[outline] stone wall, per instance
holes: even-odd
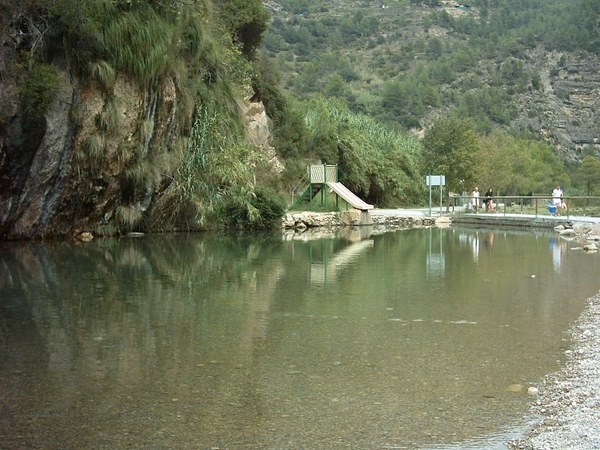
[[[420,217],[401,215],[376,215],[354,209],[349,211],[337,212],[312,212],[308,211],[287,213],[283,218],[282,225],[285,230],[292,230],[303,231],[312,228],[322,227],[325,228],[333,228],[349,226],[368,226],[392,228],[405,228],[427,226],[432,226],[436,225],[436,219],[429,217]]]

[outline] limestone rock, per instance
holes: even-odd
[[[355,209],[350,209],[352,210],[345,211],[340,214],[340,219],[343,225],[359,225],[360,219],[360,211]]]
[[[89,242],[93,240],[94,238],[93,234],[89,232],[81,232],[75,237],[80,241],[85,242]]]
[[[436,218],[435,222],[436,226],[441,227],[446,227],[451,225],[451,218],[446,216],[441,216],[437,218]]]
[[[575,235],[576,234],[574,230],[575,229],[570,228],[564,229],[564,226],[563,229],[559,231],[559,235],[563,237],[570,237]]]

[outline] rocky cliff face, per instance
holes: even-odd
[[[164,221],[169,199],[163,195],[172,179],[171,175],[181,161],[187,131],[190,127],[192,109],[173,79],[167,77],[157,84],[143,87],[122,75],[118,75],[108,84],[85,78],[72,71],[69,63],[54,64],[58,69],[57,89],[53,100],[42,116],[36,118],[26,115],[22,106],[22,83],[27,71],[20,66],[19,52],[32,45],[24,40],[31,35],[27,22],[16,7],[0,1],[0,177],[0,238],[10,239],[73,235],[89,231],[109,234],[111,223],[142,223],[145,230],[168,230],[170,225]],[[270,123],[262,104],[243,100],[239,102],[240,119],[247,124],[249,141],[267,153],[276,166],[277,160],[271,144]]]
[[[272,168],[275,173],[281,173],[285,168],[279,159],[276,150],[272,144],[272,121],[269,117],[262,102],[252,102],[249,97],[238,103],[247,132],[248,139],[250,143],[259,149],[262,154],[266,156]]]
[[[122,77],[117,78],[113,93],[120,99],[115,107],[99,87],[81,87],[78,81],[66,72],[62,72],[60,88],[54,101],[34,131],[24,119],[18,108],[13,108],[5,125],[0,131],[0,235],[5,238],[36,238],[48,236],[67,235],[94,230],[112,220],[116,214],[142,215],[151,210],[156,196],[168,181],[157,173],[153,188],[136,192],[132,189],[128,171],[137,170],[135,165],[153,161],[161,167],[177,165],[178,153],[170,142],[174,139],[176,129],[182,125],[176,121],[180,98],[171,80],[167,80],[152,101],[146,92]],[[281,171],[282,167],[271,144],[271,123],[261,102],[240,101],[240,108],[248,130],[249,141],[267,154],[276,171]],[[139,141],[140,121],[150,125],[142,132],[147,133],[147,144],[152,140],[153,147],[167,149],[159,155],[146,155],[140,160],[133,149]],[[109,133],[100,133],[98,124],[107,108],[116,107],[118,126]],[[165,225],[155,221],[149,228],[165,229]],[[102,155],[92,155],[96,151],[101,151]]]
[[[62,82],[55,101],[50,108],[45,119],[40,119],[34,124],[27,122],[18,112],[14,111],[8,122],[6,132],[0,135],[1,148],[0,178],[1,182],[0,199],[0,220],[2,224],[2,234],[21,236],[44,235],[51,226],[52,218],[59,205],[69,172],[69,163],[73,149],[74,130],[69,121],[69,110],[74,100],[75,90],[64,73]]]
[[[89,229],[111,218],[117,208],[126,205],[143,212],[151,201],[153,192],[126,193],[129,184],[123,172],[132,169],[131,158],[146,159],[146,155],[132,152],[133,142],[139,142],[143,126],[145,145],[141,152],[147,152],[150,140],[154,140],[158,148],[170,149],[176,127],[177,94],[172,80],[166,79],[157,90],[148,91],[118,76],[109,92],[97,83],[81,80],[65,66],[59,70],[56,95],[42,117],[34,118],[27,116],[20,105],[22,99],[19,90],[24,72],[17,67],[21,33],[19,15],[15,14],[12,21],[4,20],[1,37],[0,78],[2,82],[0,105],[3,114],[0,121],[0,234],[6,238],[26,238],[62,235]],[[109,127],[106,120],[114,121]]]
[[[582,152],[586,147],[595,149],[596,154],[600,156],[600,57],[586,53],[578,53],[568,54],[555,52],[547,53],[540,50],[532,52],[529,64],[541,77],[541,89],[521,96],[519,100],[520,115],[514,122],[515,127],[538,133],[540,137],[552,144],[564,160],[574,163],[580,159]]]

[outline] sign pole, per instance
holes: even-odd
[[[429,215],[431,218],[432,200],[432,186],[434,185],[440,187],[440,215],[441,217],[443,207],[442,203],[443,199],[443,187],[445,184],[445,175],[427,175],[426,178],[426,183],[429,187]]]
[[[432,201],[432,187],[430,183],[429,185],[429,217],[431,217]]]

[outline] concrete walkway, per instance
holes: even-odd
[[[575,223],[600,223],[600,217],[564,215],[561,216],[543,215],[507,213],[500,212],[494,213],[465,213],[459,208],[454,208],[454,214],[447,214],[443,208],[441,215],[439,207],[431,210],[431,217],[445,216],[449,216],[453,223],[460,224],[493,226],[509,226],[543,228],[553,228],[559,224],[567,225]],[[374,209],[370,211],[371,216],[398,217],[430,217],[430,208],[414,208],[406,209],[400,208],[398,209]]]

